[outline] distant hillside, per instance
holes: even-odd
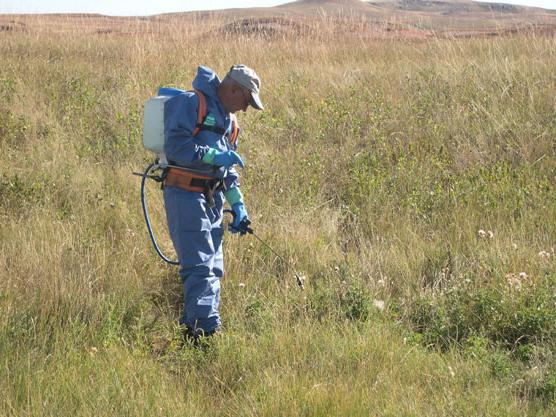
[[[230,35],[242,34],[272,36],[299,35],[305,33],[312,35],[319,34],[323,27],[320,23],[324,22],[328,33],[337,34],[341,33],[367,38],[411,38],[420,39],[429,37],[494,36],[521,31],[532,31],[551,35],[556,32],[556,12],[539,8],[517,6],[500,3],[480,3],[468,0],[301,0],[270,8],[231,9],[212,11],[172,13],[146,17],[114,17],[81,14],[63,15],[0,15],[0,31],[6,32],[21,31],[37,31],[60,32],[75,31],[78,26],[80,32],[103,35],[111,33],[123,35],[135,33],[169,31],[171,26],[193,21],[197,24],[207,21],[207,29]]]
[[[386,23],[395,23],[403,26],[421,30],[423,34],[458,36],[495,35],[527,29],[533,29],[544,32],[554,33],[556,26],[556,12],[539,8],[535,8],[498,3],[480,3],[469,0],[371,0],[367,1],[353,0],[300,0],[273,8],[269,13],[298,16],[332,15],[345,16],[361,16]]]

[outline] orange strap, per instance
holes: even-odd
[[[237,117],[236,118],[235,114],[231,114],[232,124],[232,130],[230,138],[230,142],[234,147],[238,136],[239,128]]]
[[[202,125],[206,116],[206,100],[204,94],[199,90],[195,89],[191,91],[194,91],[197,96],[199,100],[199,104],[197,121],[196,126],[191,136],[196,136],[201,131]],[[232,126],[232,130],[230,138],[230,143],[235,146],[239,131],[239,127],[238,123],[237,118],[235,114],[231,114]]]
[[[198,115],[196,126],[195,130],[193,132],[193,136],[195,136],[200,132],[201,128],[202,125],[206,116],[206,100],[204,94],[200,91],[196,89],[192,90],[196,93],[199,100]]]
[[[164,186],[171,186],[184,189],[188,191],[197,192],[203,192],[208,184],[215,179],[211,177],[195,174],[176,168],[168,168],[164,182]]]

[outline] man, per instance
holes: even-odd
[[[200,66],[191,91],[176,95],[166,101],[164,111],[165,154],[169,164],[182,167],[187,169],[169,169],[164,184],[164,198],[169,231],[180,262],[180,274],[184,288],[184,310],[180,323],[186,327],[187,334],[195,340],[202,336],[208,336],[220,331],[221,321],[219,312],[220,292],[220,280],[224,273],[222,242],[223,234],[222,222],[224,198],[232,208],[235,218],[230,228],[231,232],[238,232],[249,220],[240,188],[235,165],[244,166],[241,156],[236,152],[238,128],[234,113],[240,110],[246,111],[249,105],[259,110],[264,109],[259,96],[260,80],[253,70],[243,65],[234,65],[221,82],[213,70]],[[203,120],[199,120],[203,113],[207,114]]]

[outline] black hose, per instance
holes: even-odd
[[[179,265],[179,261],[175,261],[170,259],[164,255],[158,245],[152,229],[150,221],[147,210],[147,206],[145,196],[145,185],[147,178],[153,178],[149,176],[150,171],[159,167],[159,163],[151,163],[147,168],[142,176],[141,187],[141,202],[144,216],[147,228],[150,238],[157,253],[164,261],[172,265]]]

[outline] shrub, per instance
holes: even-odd
[[[515,352],[518,358],[527,359],[528,345],[548,343],[556,336],[556,309],[554,308],[556,297],[552,290],[555,280],[554,276],[543,279],[535,285],[528,286],[519,291],[496,287],[482,287],[474,289],[465,288],[443,293],[424,296],[408,306],[409,312],[408,319],[414,330],[422,334],[423,344],[446,349],[454,345],[462,346],[476,335],[482,336],[494,345]]]

